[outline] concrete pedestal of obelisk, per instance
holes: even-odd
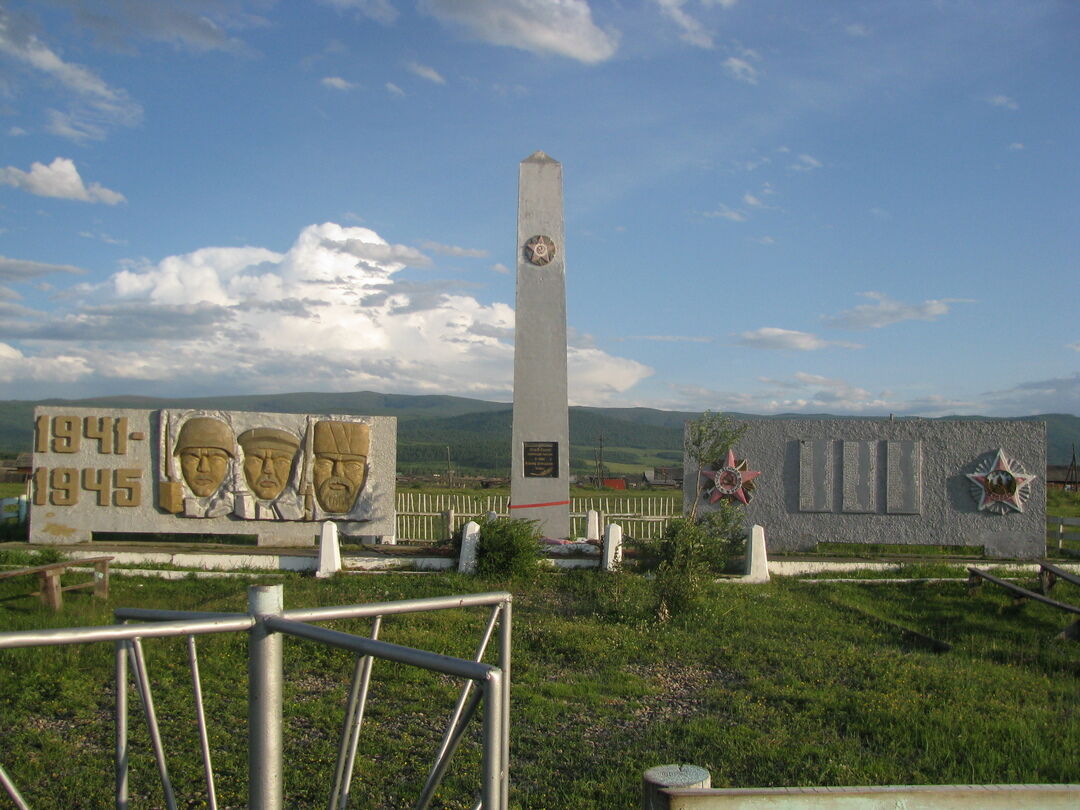
[[[564,238],[561,164],[539,151],[520,163],[517,247],[516,312],[511,487],[511,516],[536,521],[544,537],[567,538],[570,532],[569,466],[570,454],[568,418]]]

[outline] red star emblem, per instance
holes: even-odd
[[[754,487],[753,480],[760,475],[761,471],[749,471],[746,459],[736,460],[733,451],[729,449],[725,461],[719,469],[710,471],[702,471],[702,475],[711,481],[704,494],[710,504],[726,498],[731,501],[738,501],[746,505],[751,498]]]
[[[972,491],[978,502],[978,510],[990,510],[1004,515],[1009,509],[1023,513],[1023,506],[1029,495],[1030,484],[1037,476],[1025,474],[1016,462],[1007,458],[1000,448],[990,468],[965,475],[973,484]]]

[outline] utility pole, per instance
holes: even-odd
[[[596,483],[596,488],[600,490],[603,486],[604,471],[603,454],[603,433],[601,431],[598,437],[598,447],[596,457],[596,465],[595,469]]]

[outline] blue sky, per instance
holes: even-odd
[[[778,412],[1017,415],[1080,411],[1080,313],[1078,309],[1080,4],[1067,0],[806,3],[759,0],[186,0],[38,0],[0,3],[0,399],[115,394],[188,395],[322,390],[452,394],[511,400],[517,163],[539,148],[564,164],[571,399],[576,404]]]

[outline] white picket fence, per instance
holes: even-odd
[[[474,496],[451,493],[427,493],[399,491],[396,497],[397,521],[397,536],[400,542],[434,542],[447,538],[446,512],[453,510],[453,531],[469,520],[493,512],[501,516],[509,515],[509,495]],[[601,514],[601,524],[615,522],[621,524],[625,537],[637,539],[655,539],[660,537],[669,519],[682,515],[681,493],[664,496],[630,497],[622,496],[586,496],[571,498],[571,534],[576,537],[585,535],[587,511],[595,510]]]

